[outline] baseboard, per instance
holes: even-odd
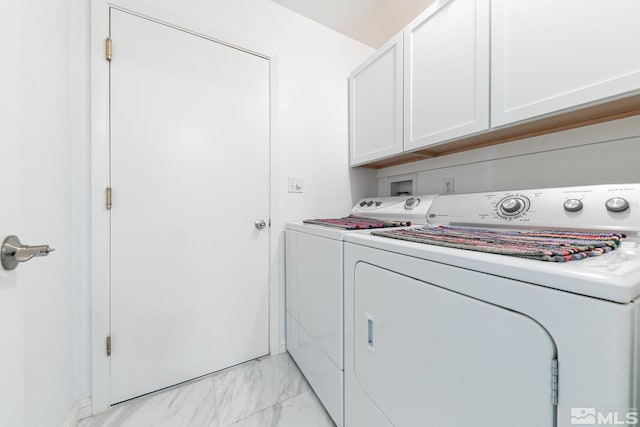
[[[66,417],[63,427],[76,427],[78,423],[81,419],[86,418],[92,415],[92,403],[91,398],[85,398],[76,401]]]

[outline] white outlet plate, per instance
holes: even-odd
[[[303,193],[304,187],[303,183],[303,179],[298,177],[288,177],[288,192],[291,193]]]
[[[455,189],[454,186],[454,179],[455,178],[451,177],[449,178],[445,178],[443,179],[442,188],[442,193],[445,194],[454,194]]]

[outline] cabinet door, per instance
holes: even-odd
[[[350,121],[351,165],[354,166],[396,154],[401,153],[403,149],[402,108],[403,97],[402,68],[402,34],[400,33],[379,49],[377,53],[358,68],[351,74],[350,101]]]
[[[405,31],[405,150],[423,147],[486,130],[489,126],[489,0],[446,0],[436,2],[410,24]]]
[[[640,89],[640,51],[638,43],[640,39],[640,2],[636,0],[620,0],[605,2],[594,0],[492,0],[492,127],[499,126],[630,94]]]

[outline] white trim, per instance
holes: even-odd
[[[109,9],[105,0],[93,0],[91,10],[91,174],[91,227],[92,239],[91,258],[92,280],[91,284],[92,300],[92,337],[91,341],[92,365],[92,384],[93,414],[109,409],[110,401],[109,361],[105,349],[105,340],[110,332],[110,316],[109,267],[109,218],[104,203],[105,189],[109,184],[109,112],[108,108],[109,96],[109,70],[105,55],[105,40],[109,33]]]
[[[280,277],[282,258],[279,254],[281,223],[278,192],[279,162],[277,115],[278,109],[278,55],[263,48],[255,48],[260,44],[231,37],[225,34],[211,35],[189,22],[185,25],[185,20],[141,6],[139,11],[117,5],[117,0],[91,0],[91,127],[91,198],[92,244],[91,255],[92,277],[92,395],[93,403],[91,408],[94,414],[108,409],[110,405],[110,362],[105,351],[105,339],[110,334],[109,249],[109,216],[104,205],[105,188],[109,185],[109,68],[104,56],[104,43],[109,31],[109,9],[112,7],[228,45],[268,59],[270,63],[270,211],[271,226],[270,230],[269,311],[269,339],[270,353],[282,353],[284,339],[281,335],[280,300]],[[179,21],[180,26],[172,24]]]
[[[272,354],[279,354],[284,353],[287,351],[286,344],[286,339],[283,338],[280,340],[278,352]]]
[[[182,14],[169,10],[165,7],[155,5],[145,0],[92,0],[99,5],[94,7],[110,7],[167,25],[182,30],[258,55],[268,59],[272,58],[276,52],[272,51],[270,47],[262,40],[250,39],[245,38],[236,34],[231,34],[220,28],[214,29],[204,24],[200,21],[192,19]]]
[[[123,8],[119,6],[111,5],[110,8],[150,21],[185,32],[191,35],[194,35],[237,50],[269,60],[269,56],[267,56],[254,50],[243,47],[238,45],[218,38],[214,38],[203,33],[198,32],[194,30],[179,26],[166,21],[150,17],[151,16],[139,13],[127,8]]]
[[[279,344],[281,340],[281,325],[284,321],[280,316],[280,272],[285,270],[281,265],[283,258],[280,253],[280,241],[281,217],[279,207],[279,153],[278,104],[279,99],[278,74],[278,55],[273,53],[269,56],[270,66],[270,215],[269,240],[270,244],[269,255],[270,259],[269,271],[269,341],[270,353],[279,353]]]
[[[64,423],[61,425],[64,427],[76,427],[79,421],[92,415],[92,404],[90,398],[84,398],[76,401],[66,417]]]

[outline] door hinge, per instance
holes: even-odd
[[[110,38],[106,38],[105,46],[106,46],[105,52],[106,60],[110,62],[112,58],[112,39]]]
[[[112,208],[112,189],[111,187],[107,187],[106,190],[106,209],[109,210]]]
[[[107,356],[111,356],[111,338],[109,335],[106,339],[106,350]]]
[[[551,366],[551,402],[554,406],[558,406],[559,388],[559,365],[557,359],[553,359]]]

